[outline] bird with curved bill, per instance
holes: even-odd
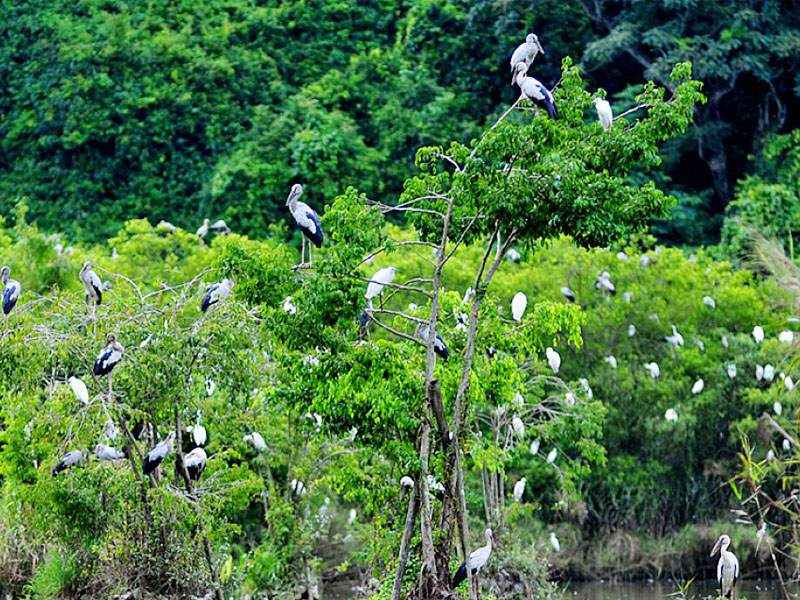
[[[124,347],[118,342],[113,334],[107,335],[107,341],[106,345],[97,356],[93,368],[93,372],[95,376],[108,376],[108,393],[110,398],[113,393],[111,372],[122,359],[124,354]]]
[[[512,86],[513,84],[513,74],[517,72],[518,65],[524,65],[525,71],[527,72],[539,52],[545,54],[544,50],[536,34],[531,33],[526,36],[526,40],[516,48],[512,54],[510,61],[510,66],[512,74]]]
[[[217,304],[223,300],[227,299],[230,295],[234,286],[234,282],[230,279],[226,278],[219,282],[212,284],[207,288],[201,303],[200,309],[203,313],[207,312],[210,307]]]
[[[93,270],[91,261],[86,261],[83,265],[79,273],[79,277],[86,293],[86,300],[89,311],[90,320],[94,320],[96,316],[96,307],[102,303],[103,284],[96,272]]]
[[[473,576],[477,575],[487,564],[492,552],[493,544],[493,533],[491,529],[487,528],[484,533],[486,544],[471,552],[468,558],[459,567],[453,577],[451,589],[456,589],[463,581],[467,579],[467,571],[469,570]]]
[[[19,282],[10,278],[10,267],[4,265],[0,271],[0,281],[3,287],[2,296],[2,306],[3,314],[7,316],[15,306],[21,293],[21,286]]]
[[[305,260],[307,240],[311,242],[315,247],[320,248],[324,240],[324,234],[319,216],[310,206],[299,200],[303,193],[304,189],[302,185],[296,183],[292,187],[286,201],[286,206],[288,207],[296,227],[301,231],[302,235],[301,260],[298,266],[300,268],[310,267],[311,261],[311,251],[308,247],[308,261]]]
[[[735,598],[735,590],[740,574],[738,558],[731,552],[728,549],[731,543],[731,538],[727,535],[723,533],[718,539],[713,548],[710,556],[714,557],[718,552],[720,556],[717,566],[717,581],[720,587],[720,593],[722,598],[730,599]]]
[[[527,68],[524,63],[518,63],[516,69],[515,82],[519,88],[524,98],[530,100],[536,104],[545,108],[551,119],[558,119],[558,113],[554,97],[550,90],[538,80],[527,75]]]
[[[173,444],[176,436],[174,431],[171,431],[166,438],[154,446],[145,456],[143,464],[143,473],[146,475],[152,474],[173,449]]]

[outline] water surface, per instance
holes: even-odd
[[[640,583],[608,583],[593,582],[589,583],[571,583],[567,585],[567,596],[581,600],[652,600],[668,598],[675,598],[676,586],[668,582]],[[773,581],[744,581],[738,586],[739,600],[781,600],[782,596]],[[714,581],[694,583],[689,592],[689,598],[716,598],[718,593]],[[800,598],[798,591],[795,587],[792,591],[792,597]]]

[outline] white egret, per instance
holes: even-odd
[[[584,390],[586,394],[588,399],[592,399],[593,397],[593,392],[589,384],[588,379],[584,378],[580,378],[579,380],[579,384],[581,385]]]
[[[761,364],[757,364],[755,368],[755,377],[757,382],[763,381],[764,377],[764,368]]]
[[[243,436],[243,441],[249,444],[258,452],[264,452],[267,448],[266,442],[261,434],[256,431],[250,433]]]
[[[629,324],[628,329],[628,335],[629,337],[633,337],[635,336],[637,331],[635,325],[631,324]]]
[[[619,251],[616,256],[619,260],[624,262],[628,260],[628,255],[623,251]]]
[[[546,462],[549,464],[553,464],[556,459],[558,454],[557,449],[553,448],[548,454],[546,458]]]
[[[512,418],[512,427],[514,434],[520,437],[524,437],[526,428],[524,423],[518,415],[514,415]]]
[[[89,393],[86,384],[79,378],[72,376],[68,378],[68,383],[74,395],[83,405],[89,405]]]
[[[521,502],[522,498],[524,494],[526,483],[526,478],[523,477],[514,484],[513,491],[513,498],[515,502]]]
[[[711,297],[709,296],[704,296],[702,300],[703,304],[708,307],[712,309],[714,309],[716,306],[715,300]]]
[[[365,297],[371,307],[372,299],[380,295],[385,287],[393,282],[397,271],[396,267],[391,266],[389,267],[385,267],[377,271],[368,282],[367,288],[365,293]]]
[[[537,455],[540,448],[541,443],[539,439],[536,439],[531,442],[529,449],[531,455]]]
[[[652,378],[656,379],[660,377],[660,368],[656,362],[645,363],[644,367],[649,373]]]
[[[677,348],[684,345],[684,339],[682,335],[678,332],[676,326],[672,325],[672,335],[665,337],[665,339],[673,348]]]
[[[605,131],[609,131],[613,123],[613,114],[611,106],[609,102],[602,98],[595,98],[594,103],[599,120],[601,125]]]
[[[196,234],[199,238],[204,239],[208,234],[210,226],[210,220],[207,218],[205,218],[201,226],[196,230]]]
[[[550,367],[554,374],[558,374],[561,364],[561,358],[558,352],[551,347],[547,347],[545,352],[548,363]]]
[[[763,328],[760,325],[756,325],[752,331],[752,335],[756,343],[760,343],[764,341],[765,336]]]
[[[608,364],[614,369],[618,368],[618,363],[616,357],[612,355],[609,355],[604,358],[604,361]]]
[[[783,450],[787,452],[791,450],[792,445],[790,440],[786,438],[784,438],[782,444]]]
[[[723,335],[721,339],[722,346],[727,349],[729,347],[729,343],[728,338],[726,335]]]
[[[297,312],[297,308],[293,301],[292,296],[287,296],[284,300],[282,304],[282,309],[288,314],[294,316]]]
[[[763,377],[765,381],[770,382],[774,381],[775,373],[774,366],[770,364],[764,365]]]
[[[551,546],[556,553],[560,552],[561,548],[560,542],[559,541],[554,532],[550,532],[549,537],[549,541]]]
[[[773,412],[779,417],[782,413],[782,405],[779,401],[775,401],[773,404]]]
[[[673,408],[670,408],[665,411],[665,415],[664,416],[667,421],[673,423],[677,421],[678,419],[678,415],[677,411]]]
[[[784,379],[784,385],[787,391],[791,391],[795,389],[795,384],[790,376],[786,376]]]
[[[598,276],[595,283],[595,288],[604,293],[615,294],[616,290],[615,286],[611,280],[611,277],[608,271],[602,271]]]
[[[784,330],[780,332],[779,337],[779,342],[790,344],[793,342],[794,337],[794,333],[790,330]]]
[[[726,366],[726,372],[728,376],[731,380],[735,379],[737,375],[737,368],[735,364],[731,363]]]
[[[511,306],[512,314],[513,319],[517,322],[521,321],[526,309],[527,305],[527,296],[522,292],[517,292],[514,296],[512,300]]]
[[[704,388],[704,380],[702,379],[698,379],[693,385],[691,390],[692,394],[696,395],[702,392]]]

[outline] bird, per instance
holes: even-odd
[[[157,444],[147,453],[143,462],[143,473],[147,475],[153,472],[173,449],[173,445],[176,435],[174,431],[170,431],[166,438]]]
[[[156,229],[169,233],[173,233],[177,231],[177,227],[169,222],[164,220],[160,220],[156,225]]]
[[[726,368],[726,372],[728,376],[731,380],[735,379],[737,374],[737,368],[735,364],[729,364]]]
[[[517,322],[521,322],[523,316],[527,306],[527,296],[522,292],[517,292],[514,296],[511,303],[512,315],[513,319]]]
[[[656,362],[651,362],[644,365],[645,368],[653,379],[656,379],[660,377],[660,368]]]
[[[782,405],[779,401],[775,401],[773,405],[773,412],[779,417],[782,413]]]
[[[375,273],[369,281],[367,287],[365,294],[365,298],[368,302],[368,306],[372,307],[372,299],[380,295],[385,287],[393,282],[397,271],[396,267],[390,266],[382,268]]]
[[[782,444],[783,450],[787,452],[791,450],[791,446],[792,446],[791,442],[788,438],[784,438]]]
[[[208,234],[210,226],[210,220],[207,218],[205,218],[201,226],[196,230],[196,234],[199,238],[204,239]]]
[[[207,312],[210,307],[229,297],[235,283],[230,279],[226,278],[219,282],[213,284],[208,287],[201,302],[200,308],[203,313]]]
[[[704,296],[702,300],[703,304],[708,307],[712,309],[714,309],[716,306],[715,300],[711,297],[709,296]]]
[[[794,334],[791,330],[784,330],[780,332],[778,337],[780,342],[790,344],[793,342]],[[5,300],[5,295],[4,298]],[[4,306],[5,308],[5,303]]]
[[[126,456],[124,452],[116,449],[106,444],[98,443],[95,447],[94,451],[97,458],[102,461],[113,461],[122,459]]]
[[[447,360],[449,356],[449,350],[440,335],[437,333],[435,337],[433,349],[436,355],[440,356],[443,360]],[[417,337],[427,345],[429,336],[429,325],[424,323],[420,323],[416,331]]]
[[[587,398],[591,400],[593,397],[593,392],[589,384],[588,379],[584,378],[579,378],[579,383],[583,389],[586,394]]]
[[[4,265],[0,271],[0,281],[3,285],[2,302],[2,307],[4,315],[8,315],[17,303],[21,290],[21,284],[17,281],[13,279],[10,279],[10,267]]]
[[[511,247],[507,252],[505,256],[506,260],[513,263],[518,263],[521,259],[521,253],[517,250]]]
[[[84,452],[80,450],[74,450],[64,454],[57,465],[51,471],[52,476],[55,476],[67,469],[82,464],[85,460],[86,456]]]
[[[93,372],[95,376],[102,376],[109,375],[118,363],[122,360],[124,353],[124,347],[118,342],[113,334],[109,334],[106,341],[106,345],[97,356],[93,368]]]
[[[727,349],[729,347],[729,343],[728,338],[726,335],[723,335],[721,339],[722,346]]]
[[[608,271],[602,271],[598,276],[595,283],[595,288],[604,293],[615,294],[616,290],[615,286],[611,280],[611,277]]]
[[[525,425],[521,418],[517,415],[512,416],[512,427],[514,434],[520,437],[524,437],[525,433]]]
[[[102,283],[99,277],[92,268],[91,262],[86,261],[83,265],[79,273],[79,277],[83,285],[86,292],[86,301],[90,308],[90,316],[94,319],[96,307],[100,305],[102,301]]]
[[[613,114],[611,106],[609,102],[602,98],[595,98],[593,102],[597,112],[600,123],[604,131],[609,131],[613,123]]]
[[[692,394],[696,395],[702,392],[704,388],[704,380],[702,379],[698,379],[693,385],[691,390]]]
[[[436,479],[436,477],[432,474],[428,474],[426,478],[427,484],[429,489],[440,494],[444,494],[445,490],[444,485]]]
[[[630,303],[631,302],[633,298],[633,294],[630,292],[624,292],[623,295],[623,299],[626,303]]]
[[[305,486],[303,482],[297,479],[292,479],[290,483],[290,488],[292,491],[293,495],[297,496],[301,496],[305,494],[306,490]]]
[[[549,539],[549,541],[552,547],[556,553],[560,552],[561,548],[560,543],[554,532],[550,532]]]
[[[513,490],[513,497],[516,502],[520,503],[524,494],[526,483],[526,479],[527,478],[523,477],[515,483]]]
[[[665,339],[673,348],[677,348],[684,345],[684,339],[682,335],[678,332],[676,327],[672,324],[672,335],[664,337]]]
[[[762,327],[756,324],[752,331],[752,335],[756,343],[760,343],[763,342],[765,336],[764,331]]]
[[[199,409],[196,414],[196,422],[192,429],[192,439],[194,443],[197,447],[205,446],[207,442],[208,437],[206,428],[201,424],[201,414]]]
[[[305,262],[306,244],[306,238],[317,248],[322,246],[324,239],[324,234],[319,216],[310,206],[299,200],[304,190],[301,184],[296,183],[292,186],[286,201],[286,206],[288,207],[297,228],[301,231],[302,235],[301,260],[300,265],[310,265],[311,261],[310,248],[308,250],[308,263]]]
[[[554,374],[558,374],[561,364],[561,358],[558,352],[551,347],[547,347],[545,352],[547,359],[549,365]]]
[[[557,109],[553,95],[540,81],[532,77],[527,76],[527,66],[523,63],[518,63],[516,67],[516,73],[514,81],[519,87],[523,97],[532,101],[538,104],[543,104],[546,109],[549,116],[555,120],[558,116]]]
[[[665,411],[665,419],[669,422],[676,422],[678,419],[678,415],[677,411],[673,408],[670,408]]]
[[[295,315],[297,312],[297,308],[293,301],[292,296],[287,296],[282,303],[282,307],[285,312],[290,315]]]
[[[604,361],[608,364],[615,370],[618,366],[618,362],[615,356],[611,355],[609,355],[604,358]]]
[[[249,444],[258,452],[263,452],[268,448],[263,437],[258,431],[254,431],[250,433],[243,436],[243,441]]]
[[[755,373],[756,381],[759,382],[763,380],[764,376],[764,368],[761,364],[757,364],[755,368]]]
[[[89,393],[86,384],[80,379],[71,375],[68,379],[68,383],[75,397],[84,405],[89,405]]]
[[[454,575],[451,588],[456,589],[467,577],[467,568],[473,576],[481,571],[486,565],[491,555],[492,551],[493,534],[491,529],[487,528],[484,533],[486,544],[473,551],[464,562],[459,567]]]
[[[565,393],[565,403],[569,406],[574,406],[576,403],[576,398],[573,392],[569,391]]]
[[[565,286],[560,289],[562,294],[569,302],[574,303],[576,302],[576,296],[574,292],[571,288]]]
[[[550,464],[554,463],[557,457],[557,449],[553,448],[548,454],[546,458],[546,462]]]
[[[636,334],[636,330],[637,332],[635,325],[631,324],[628,327],[628,336],[633,338]]]
[[[116,426],[112,418],[109,417],[106,422],[104,426],[104,434],[107,439],[112,440],[116,439],[117,435],[118,435]]]
[[[734,554],[728,550],[731,540],[728,535],[724,534],[719,537],[713,548],[710,556],[712,557],[719,553],[720,557],[717,566],[717,580],[720,587],[721,596],[724,598],[733,598],[735,587],[739,577],[739,564],[738,560]]]
[[[763,375],[763,379],[768,382],[773,382],[775,375],[775,370],[773,365],[769,364],[764,366]]]
[[[526,36],[526,40],[516,48],[512,54],[510,61],[510,66],[512,74],[517,71],[517,65],[521,64],[525,66],[525,71],[527,71],[540,51],[544,55],[544,50],[539,41],[538,36],[531,33]]]
[[[539,439],[536,439],[531,442],[529,449],[530,453],[533,455],[537,455],[540,448],[541,443]]]
[[[787,391],[791,391],[795,389],[795,384],[793,381],[792,377],[788,376],[787,375],[784,379],[784,384]]]
[[[220,219],[210,225],[210,230],[216,234],[221,235],[227,235],[231,233],[231,229],[227,225],[225,221]]]
[[[650,256],[645,254],[640,257],[640,266],[644,268],[648,267],[650,264],[651,260]]]
[[[401,488],[408,489],[413,488],[414,486],[414,481],[410,476],[406,475],[401,478],[399,483],[400,483]]]
[[[207,459],[207,455],[205,451],[202,447],[197,447],[184,456],[183,461],[188,477],[193,481],[198,481],[206,465]]]
[[[629,257],[628,256],[624,251],[619,251],[616,256],[619,260],[623,261],[627,261]]]

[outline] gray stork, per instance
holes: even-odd
[[[434,351],[436,355],[440,356],[443,360],[447,360],[449,356],[449,349],[441,337],[437,332],[434,342]],[[427,346],[429,335],[429,324],[420,323],[416,332],[418,338]]]
[[[193,481],[198,481],[206,465],[207,459],[207,455],[205,451],[202,447],[197,447],[185,455],[183,461],[188,477]]]
[[[62,457],[57,465],[51,471],[52,476],[55,476],[69,468],[80,465],[85,461],[86,457],[85,453],[80,450],[74,450],[69,452],[68,452]]]
[[[720,586],[720,591],[723,598],[734,598],[735,587],[740,575],[738,558],[731,552],[727,550],[731,542],[729,535],[723,534],[719,538],[713,548],[710,556],[713,557],[719,552],[720,556],[717,566],[717,580]]]
[[[102,301],[102,297],[103,285],[99,277],[94,271],[90,261],[86,261],[83,265],[80,271],[79,276],[86,292],[86,299],[90,312],[90,317],[92,320],[95,318],[96,306],[100,305]]]
[[[473,576],[479,573],[486,565],[490,557],[492,552],[493,534],[491,529],[487,528],[484,533],[485,538],[487,543],[472,552],[466,560],[460,565],[453,578],[452,589],[454,589],[462,583],[467,577],[467,570],[468,568]]]
[[[300,201],[299,199],[303,192],[303,186],[300,184],[294,184],[291,189],[286,201],[286,205],[289,209],[296,226],[302,233],[301,261],[299,266],[308,266],[311,262],[311,251],[309,247],[308,252],[308,263],[305,262],[306,246],[306,239],[308,239],[314,246],[318,248],[322,246],[324,239],[324,234],[319,217],[315,211],[305,203]]]
[[[95,454],[98,459],[102,461],[114,461],[123,459],[126,456],[124,452],[105,444],[99,443],[95,447]]]
[[[598,116],[599,120],[605,132],[611,129],[613,122],[613,114],[611,106],[609,102],[602,98],[596,98],[593,100]]]
[[[242,437],[244,441],[249,444],[259,453],[266,451],[267,446],[263,437],[259,432],[254,431]]]
[[[557,109],[553,95],[540,81],[532,77],[526,75],[527,68],[524,63],[518,63],[516,67],[516,72],[515,81],[521,91],[523,97],[532,101],[537,104],[543,105],[551,118],[556,119],[558,115]]]
[[[567,286],[563,286],[560,290],[565,299],[572,303],[576,303],[576,296],[573,290]]]
[[[174,441],[176,436],[174,431],[170,431],[166,438],[154,446],[146,455],[143,462],[143,474],[148,475],[155,470],[172,450]]]
[[[210,220],[207,218],[205,218],[201,226],[196,230],[196,234],[200,239],[204,239],[208,234],[210,226]]]
[[[19,282],[10,278],[10,268],[4,265],[0,271],[0,281],[3,285],[2,300],[2,307],[4,315],[8,315],[17,303],[21,290],[21,286]]]
[[[209,227],[212,232],[218,235],[227,235],[231,233],[231,229],[227,225],[225,221],[220,219],[210,225]]]
[[[512,76],[512,86],[513,84],[513,75],[517,70],[517,65],[524,65],[526,73],[540,51],[543,54],[545,54],[544,50],[539,41],[538,36],[531,33],[526,36],[526,40],[515,49],[510,60],[510,65]]]
[[[210,307],[229,297],[234,286],[234,282],[230,279],[226,278],[219,282],[213,284],[208,287],[201,302],[200,308],[203,313],[207,312]]]
[[[95,376],[104,376],[108,375],[108,388],[109,398],[112,394],[112,372],[116,365],[122,360],[124,353],[124,347],[118,342],[113,334],[108,334],[106,345],[101,351],[96,358],[93,368],[93,372]]]

